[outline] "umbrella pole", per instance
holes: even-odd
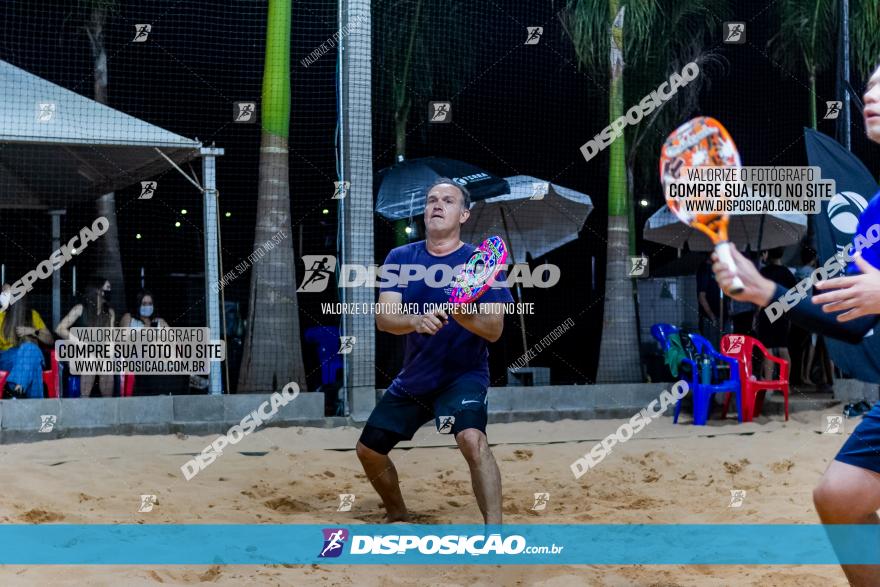
[[[520,321],[521,335],[525,360],[525,366],[528,367],[528,349],[526,333],[524,313],[519,315]],[[506,219],[504,205],[500,206],[502,222],[504,229],[507,243],[511,242],[509,234],[509,230]],[[521,303],[522,301],[521,284],[517,281],[516,287],[517,301]],[[511,257],[513,260],[514,265],[517,264],[511,248]]]

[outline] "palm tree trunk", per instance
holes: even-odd
[[[111,192],[99,197],[96,201],[96,214],[108,218],[109,226],[107,233],[93,244],[96,250],[95,257],[96,261],[95,274],[109,280],[121,310],[125,308],[126,302],[125,285],[119,241],[115,199],[115,193]],[[86,31],[89,36],[93,60],[94,100],[102,104],[108,104],[108,68],[106,48],[104,42],[104,26],[106,18],[106,8],[99,2],[93,5],[90,18],[86,25]]]
[[[810,92],[809,101],[810,99],[810,109],[811,125],[812,129],[817,130],[817,115],[816,92],[816,75],[814,70],[811,70],[809,74]]]
[[[239,390],[251,392],[277,391],[293,380],[305,391],[306,387],[305,369],[303,364],[296,287],[295,262],[292,238],[284,238],[281,243],[252,265],[249,304],[249,327],[244,344]],[[288,159],[288,141],[290,110],[290,46],[291,0],[269,0],[266,52],[262,94],[262,133],[260,153],[259,183],[254,248],[258,247],[280,232],[290,237],[291,231],[290,193]]]
[[[622,135],[611,144],[609,151],[610,160],[608,185],[609,197],[609,209],[604,314],[598,371],[596,379],[600,383],[634,382],[641,379],[640,361],[632,283],[629,273],[630,244],[629,239],[629,211],[630,201],[626,168],[626,138]],[[611,30],[612,39],[610,59],[611,83],[609,103],[609,120],[613,121],[623,115],[623,22],[625,6],[618,14],[618,0],[611,0],[611,15],[615,15]]]

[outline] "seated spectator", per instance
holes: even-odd
[[[96,278],[87,285],[80,303],[74,305],[68,313],[57,326],[55,331],[58,336],[64,339],[71,339],[70,327],[111,327],[115,325],[115,314],[113,308],[109,304],[111,292],[111,283],[103,278]],[[112,374],[98,376],[101,397],[113,397],[114,379]],[[80,375],[81,395],[91,397],[96,375]]]
[[[167,328],[168,324],[157,313],[155,308],[153,295],[150,291],[143,290],[138,294],[134,310],[133,312],[124,314],[120,322],[120,327],[142,328],[157,327]]]
[[[7,371],[8,375],[3,391],[3,398],[43,398],[44,394],[42,373],[44,365],[43,355],[39,342],[49,346],[53,344],[54,340],[38,312],[31,309],[28,296],[24,296],[0,313],[0,371]],[[10,287],[4,283],[0,297],[0,308],[9,303],[10,296]]]

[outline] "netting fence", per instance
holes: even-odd
[[[528,194],[518,196],[487,228],[509,240],[517,263],[558,266],[558,285],[515,289],[515,301],[531,304],[531,313],[506,316],[503,337],[490,348],[491,385],[522,382],[508,368],[531,350],[532,383],[572,384],[640,380],[657,374],[644,367],[654,348],[648,332],[655,321],[699,325],[694,276],[702,254],[647,241],[642,231],[647,219],[664,206],[655,163],[663,137],[680,122],[701,113],[721,119],[736,139],[746,165],[805,165],[802,127],[810,124],[810,88],[805,71],[777,59],[768,42],[780,29],[780,14],[751,1],[724,3],[681,16],[672,1],[656,3],[657,13],[640,13],[634,3],[622,19],[622,79],[614,81],[609,65],[614,16],[605,2],[320,1],[282,2],[27,2],[15,0],[3,3],[0,42],[5,107],[0,126],[0,278],[11,285],[98,218],[108,218],[108,230],[35,283],[26,299],[52,329],[78,304],[114,307],[115,320],[139,316],[142,289],[151,292],[155,314],[174,327],[215,325],[228,348],[215,392],[275,391],[289,381],[327,393],[327,413],[347,413],[351,405],[337,405],[336,389],[387,387],[403,361],[400,338],[375,331],[372,316],[342,316],[329,304],[376,300],[376,288],[343,288],[326,263],[382,264],[392,247],[425,238],[419,206],[397,218],[375,212],[386,175],[401,165],[436,157],[461,161],[510,185],[548,185],[590,198],[591,211],[581,220],[547,196],[542,210]],[[581,147],[612,121],[691,59],[704,65],[701,82],[587,161]],[[826,101],[838,96],[833,64],[817,75],[818,129],[835,136],[838,123],[820,118]],[[140,387],[136,393],[205,393],[205,382],[183,377]],[[854,116],[853,151],[876,173],[880,159]],[[724,21],[746,22],[746,43],[724,44]],[[647,280],[637,285],[630,275],[632,256],[648,258]],[[113,293],[107,305],[94,301],[106,281]],[[317,267],[322,288],[301,292]],[[540,343],[562,324],[570,324],[556,343]],[[864,75],[853,64],[853,85],[861,90]],[[207,181],[216,165],[216,193]],[[560,218],[573,226],[562,237]],[[528,231],[531,246],[517,242]]]

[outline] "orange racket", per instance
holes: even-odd
[[[737,294],[745,290],[741,280],[736,274],[736,267],[730,248],[728,237],[729,214],[719,213],[696,213],[687,209],[682,200],[668,197],[667,187],[670,182],[687,176],[687,169],[699,167],[740,167],[741,163],[739,153],[729,133],[719,121],[710,117],[697,117],[683,124],[668,136],[661,150],[660,165],[660,175],[668,207],[684,223],[700,231],[711,239],[720,260],[735,274],[729,293]]]

